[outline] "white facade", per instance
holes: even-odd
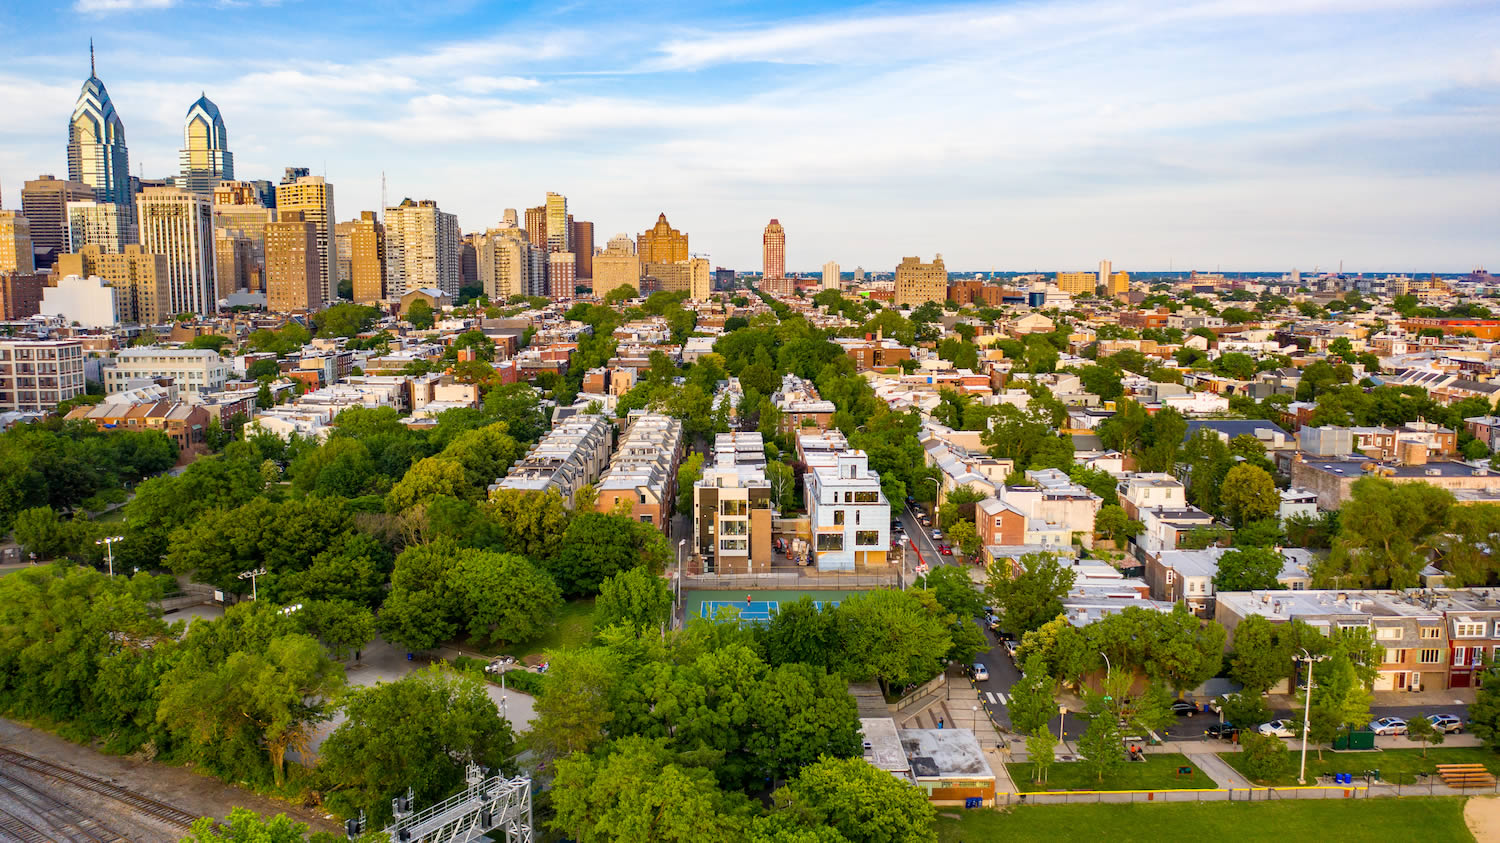
[[[820,464],[810,464],[804,477],[805,495],[814,546],[812,550],[819,571],[853,570],[857,563],[884,563],[890,546],[890,505],[882,491],[879,475],[868,468],[868,458],[863,451],[845,451]]]
[[[145,253],[166,255],[170,313],[212,314],[217,308],[217,280],[211,202],[203,197],[180,189],[151,187],[144,190],[137,201],[139,240]]]
[[[113,394],[129,388],[131,381],[168,377],[173,379],[181,395],[190,403],[197,403],[201,394],[222,389],[234,372],[229,361],[210,349],[170,349],[154,347],[125,349],[117,355],[112,366],[106,366],[103,371],[106,394]]]
[[[83,278],[73,274],[60,279],[56,287],[44,287],[39,314],[45,316],[57,316],[68,324],[75,324],[88,328],[111,328],[124,321],[120,309],[123,304],[123,297],[117,296],[115,288],[98,276]]]
[[[822,276],[822,289],[827,290],[833,289],[834,290],[840,289],[841,285],[841,272],[839,264],[833,261],[829,261],[823,265]]]

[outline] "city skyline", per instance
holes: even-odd
[[[1187,2],[1149,4],[808,5],[684,12],[537,7],[536,22],[469,33],[468,3],[447,4],[425,14],[358,7],[206,7],[169,0],[80,0],[74,5],[0,11],[0,27],[22,50],[0,78],[0,98],[14,118],[0,129],[0,181],[7,207],[16,209],[23,181],[68,172],[63,132],[88,70],[88,35],[97,40],[97,71],[129,132],[130,172],[153,179],[178,173],[184,108],[206,92],[230,124],[238,178],[275,178],[286,166],[305,166],[339,187],[343,220],[379,207],[382,171],[392,196],[431,196],[469,232],[495,225],[505,207],[528,207],[553,190],[605,231],[642,231],[663,210],[715,264],[749,270],[760,265],[764,220],[779,217],[790,234],[787,271],[813,274],[827,260],[890,271],[904,255],[942,252],[954,270],[1090,269],[1103,257],[1127,271],[1242,269],[1459,272],[1500,263],[1488,198],[1495,180],[1500,56],[1483,38],[1500,20],[1495,7],[1466,2],[1217,5]],[[325,39],[307,34],[326,18],[347,30]]]

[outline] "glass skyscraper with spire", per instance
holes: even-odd
[[[184,130],[184,147],[180,152],[180,178],[177,185],[199,195],[212,196],[220,180],[234,180],[233,155],[228,149],[226,128],[218,107],[204,95],[192,104],[186,114]]]
[[[95,75],[92,44],[90,50],[91,75],[83,84],[68,127],[68,176],[70,180],[85,183],[93,189],[96,202],[117,204],[125,219],[134,220],[134,205],[129,174],[128,152],[123,124],[115,110],[104,83]],[[127,242],[136,242],[132,235]]]

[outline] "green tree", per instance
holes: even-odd
[[[335,658],[342,660],[350,653],[360,651],[374,639],[376,634],[376,622],[373,613],[367,608],[345,600],[320,601],[314,600],[303,604],[297,616],[303,622],[308,633],[314,635],[325,644]]]
[[[317,771],[328,808],[347,817],[364,810],[373,826],[390,821],[390,800],[410,787],[419,803],[426,804],[441,800],[463,784],[466,764],[476,763],[491,769],[513,770],[514,739],[511,728],[488,695],[483,682],[437,663],[395,681],[353,690],[344,703],[346,718],[321,746]]]
[[[1031,653],[1026,656],[1022,677],[1011,689],[1011,701],[1008,706],[1012,724],[1018,732],[1025,734],[1044,728],[1051,718],[1057,715],[1058,706],[1054,695],[1055,681],[1048,673],[1045,656],[1040,653]]]
[[[773,793],[772,803],[787,812],[802,817],[804,826],[830,828],[848,840],[875,843],[916,843],[938,839],[934,830],[935,810],[921,790],[872,766],[859,757],[842,760],[826,758],[804,768],[786,786]]]
[[[473,498],[477,496],[469,483],[463,466],[455,460],[436,457],[428,457],[414,464],[391,490],[387,499],[387,506],[391,512],[399,513],[439,496],[462,497]]]
[[[547,692],[538,698],[535,705],[536,716],[526,739],[528,746],[543,760],[552,760],[578,752],[589,752],[605,740],[607,727],[615,717],[609,705],[619,678],[611,653],[601,647],[549,652],[549,674]]]
[[[975,528],[974,523],[968,520],[961,520],[950,526],[948,536],[965,556],[972,558],[977,556],[982,548],[981,541]]]
[[[653,574],[661,574],[671,554],[666,541],[654,526],[633,521],[629,516],[594,512],[584,512],[573,517],[565,530],[559,550],[547,563],[554,578],[564,594],[571,597],[596,594],[605,578],[636,567],[643,567]]]
[[[430,330],[435,323],[434,312],[429,302],[424,299],[418,298],[409,305],[406,315],[407,320],[416,330]]]
[[[1019,636],[1038,628],[1062,612],[1062,600],[1073,585],[1076,575],[1059,563],[1055,555],[1048,553],[1036,553],[1023,555],[1019,561],[1019,571],[1013,572],[1010,565],[1001,563],[992,567],[986,593],[999,612],[1002,624],[1007,631]]]
[[[1242,464],[1231,468],[1225,476],[1220,494],[1225,516],[1236,526],[1249,522],[1273,517],[1278,513],[1280,498],[1273,479],[1262,469],[1254,465]]]
[[[1244,619],[1235,629],[1234,644],[1235,649],[1231,659],[1230,676],[1243,685],[1245,695],[1256,697],[1290,675],[1292,665],[1289,638],[1280,634],[1280,630],[1262,615],[1252,614]]]
[[[1500,662],[1488,664],[1482,676],[1474,702],[1468,708],[1468,727],[1485,745],[1493,750],[1500,748]]]
[[[1240,737],[1246,770],[1253,778],[1265,782],[1274,781],[1287,773],[1291,766],[1290,753],[1284,741],[1278,738],[1259,734],[1252,729],[1246,729],[1241,732]]]
[[[227,336],[214,334],[198,335],[182,346],[187,349],[205,349],[219,352],[231,342]]]
[[[600,592],[595,604],[593,619],[596,627],[602,629],[618,624],[624,624],[638,632],[656,628],[669,620],[672,612],[673,596],[667,581],[643,568],[633,568],[610,576],[601,581]]]
[[[447,593],[452,595],[454,608],[458,615],[466,619],[468,632],[477,641],[493,644],[522,642],[535,639],[551,627],[562,602],[558,588],[549,576],[526,558],[512,554],[499,554],[465,548],[454,561],[447,575]]]
[[[919,587],[932,590],[938,602],[945,610],[966,621],[978,617],[983,607],[982,596],[965,568],[954,565],[942,565],[935,567],[925,576],[916,580]]]
[[[491,495],[484,509],[489,520],[501,528],[506,550],[540,561],[550,559],[558,553],[569,524],[569,516],[562,497],[556,491],[536,492],[501,489]]]
[[[308,831],[307,824],[293,820],[284,814],[278,814],[267,820],[249,809],[236,806],[231,809],[226,823],[221,823],[213,817],[201,817],[193,823],[188,835],[182,839],[183,843],[303,843]],[[330,835],[315,835],[313,843],[321,843],[334,838]],[[374,835],[366,835],[369,839],[373,843]]]
[[[1114,716],[1110,713],[1102,713],[1091,720],[1084,735],[1078,740],[1078,750],[1083,757],[1085,768],[1096,776],[1098,782],[1103,783],[1107,775],[1112,773],[1125,763],[1122,747],[1122,738]]]
[[[1124,549],[1129,541],[1144,530],[1143,523],[1129,518],[1119,505],[1106,505],[1100,507],[1095,517],[1094,531],[1096,535],[1107,537],[1114,542],[1117,548]]]
[[[684,459],[680,465],[677,477],[677,485],[678,491],[677,508],[678,512],[690,512],[693,505],[694,484],[701,479],[704,461],[704,456],[700,453],[691,453]]]
[[[41,559],[54,559],[74,550],[80,538],[72,523],[63,521],[49,505],[24,510],[17,514],[14,523],[15,540],[28,551]]]
[[[1033,781],[1040,784],[1046,782],[1047,772],[1055,759],[1056,739],[1044,724],[1031,731],[1026,740],[1026,749],[1034,770]]]
[[[1428,562],[1434,536],[1446,522],[1453,500],[1451,492],[1423,483],[1395,484],[1382,478],[1366,477],[1356,480],[1351,488],[1351,498],[1339,511],[1340,530],[1331,554],[1315,571],[1317,584],[1332,584],[1336,576],[1367,587],[1413,588],[1419,583],[1418,573]]]
[[[837,613],[842,631],[844,667],[853,678],[876,678],[884,688],[926,681],[939,673],[953,642],[940,605],[928,594],[925,601],[922,592],[880,589],[850,596],[841,603]]]
[[[1444,732],[1436,728],[1425,715],[1419,715],[1407,719],[1409,739],[1421,742],[1424,759],[1429,744],[1439,745],[1444,742],[1446,736]]]
[[[1279,589],[1283,587],[1277,580],[1285,562],[1275,549],[1260,547],[1249,547],[1226,551],[1219,559],[1218,568],[1213,580],[1216,591],[1241,591]]]

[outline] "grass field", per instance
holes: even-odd
[[[1180,753],[1146,755],[1147,762],[1128,762],[1105,776],[1103,783],[1083,764],[1077,762],[1055,763],[1049,767],[1046,784],[1033,784],[1034,765],[1027,763],[1014,763],[1006,765],[1018,789],[1023,792],[1034,792],[1068,790],[1117,790],[1212,789],[1218,787],[1217,783]],[[1192,776],[1179,778],[1176,769],[1184,766],[1194,767]]]
[[[533,641],[502,647],[497,646],[479,647],[467,638],[459,643],[461,647],[493,656],[508,654],[518,657],[555,649],[565,649],[583,646],[589,643],[593,634],[592,615],[594,608],[594,598],[567,601],[559,613],[556,624],[546,635]]]
[[[1383,781],[1409,785],[1417,782],[1417,772],[1435,773],[1437,764],[1462,764],[1483,763],[1491,772],[1500,773],[1500,754],[1481,747],[1429,747],[1425,760],[1419,747],[1411,749],[1391,749],[1375,751],[1339,752],[1324,750],[1322,762],[1310,746],[1307,758],[1307,780],[1312,784],[1320,774],[1351,773],[1357,776],[1368,770],[1379,770]],[[1276,785],[1295,785],[1300,752],[1293,749],[1288,773],[1271,781],[1252,780],[1255,784]],[[1220,753],[1221,759],[1249,778],[1244,766],[1244,753]]]
[[[1021,806],[1004,811],[976,810],[963,812],[961,821],[939,816],[937,827],[940,842],[1003,840],[1012,843],[1035,841],[1108,841],[1112,843],[1201,840],[1274,841],[1311,839],[1323,843],[1362,843],[1373,840],[1421,840],[1425,843],[1474,842],[1463,820],[1463,798],[1406,798],[1358,800],[1296,800],[1249,803],[1194,803]]]

